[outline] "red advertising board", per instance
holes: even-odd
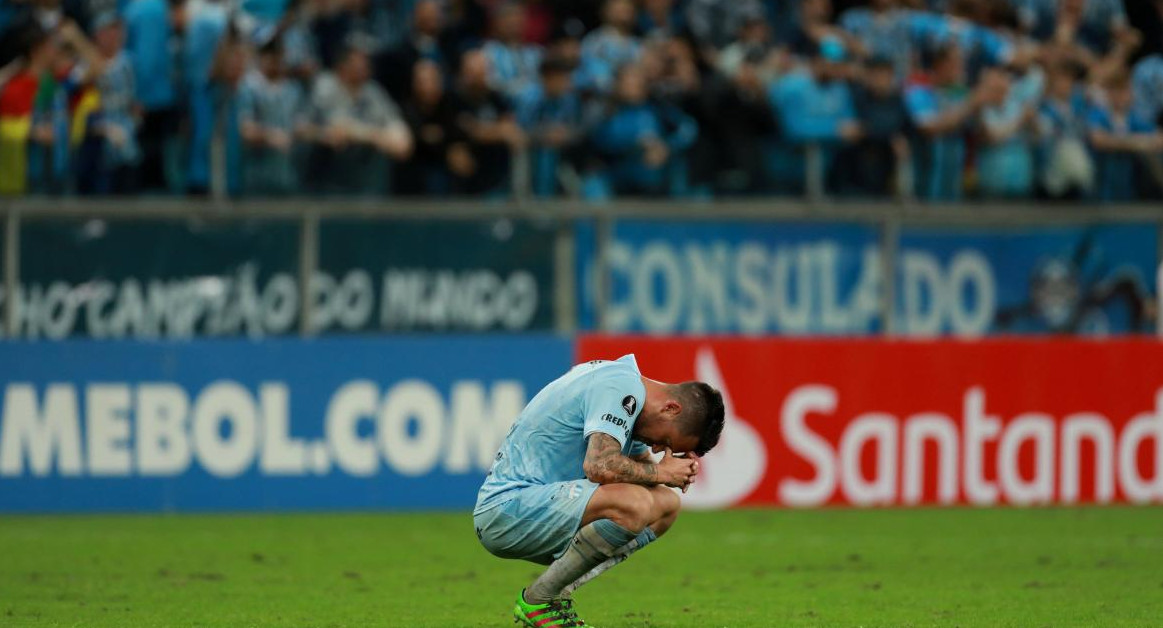
[[[720,446],[708,456],[699,479],[687,497],[690,506],[717,507],[737,504],[803,506],[848,504],[865,506],[927,504],[1163,503],[1163,343],[1147,340],[1104,341],[991,339],[970,342],[947,340],[919,341],[653,338],[589,336],[578,341],[578,361],[635,354],[644,376],[664,381],[705,380],[723,391],[729,417]]]

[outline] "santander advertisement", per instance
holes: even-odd
[[[723,391],[728,418],[720,446],[707,456],[700,478],[685,498],[687,506],[709,508],[736,505],[777,505],[803,507],[826,505],[880,506],[929,504],[1016,505],[1091,503],[1163,503],[1163,344],[1148,340],[1079,341],[1075,340],[886,341],[872,340],[685,339],[591,336],[579,340],[578,359],[614,358],[633,352],[646,376],[664,381],[705,380]]]

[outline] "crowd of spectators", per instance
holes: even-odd
[[[988,0],[4,0],[0,13],[0,194],[226,194],[245,197],[398,195],[506,197],[517,182],[538,196],[574,195],[597,200],[627,195],[691,198],[804,193],[814,167],[831,195],[862,197],[910,196],[929,201],[1030,198],[1139,201],[1163,196],[1163,0]]]

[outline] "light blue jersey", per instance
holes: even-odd
[[[507,494],[524,488],[586,479],[583,466],[589,436],[595,433],[606,433],[621,443],[624,454],[635,455],[647,450],[646,446],[631,439],[632,429],[645,401],[645,388],[634,355],[627,355],[615,361],[593,361],[579,365],[545,387],[536,395],[517,418],[498,453],[492,469],[479,493],[475,512],[480,513],[505,502]]]
[[[581,525],[588,503],[600,486],[586,478],[583,467],[588,438],[595,433],[607,434],[619,442],[627,456],[649,451],[645,445],[632,439],[633,428],[645,402],[645,388],[634,356],[628,355],[614,361],[599,360],[579,365],[541,390],[520,414],[511,429],[480,492],[474,512],[474,527],[483,546],[496,556],[549,564],[563,553]]]

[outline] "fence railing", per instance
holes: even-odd
[[[552,261],[554,326],[559,333],[571,333],[578,328],[577,278],[578,228],[593,228],[596,249],[593,294],[598,329],[610,329],[609,312],[612,287],[610,253],[618,221],[724,221],[797,224],[859,224],[879,230],[878,264],[883,277],[896,277],[902,228],[1000,229],[1025,227],[1131,224],[1153,225],[1159,253],[1163,256],[1163,206],[1147,205],[1108,206],[1013,204],[965,204],[929,206],[883,202],[806,202],[775,200],[724,202],[623,201],[598,205],[566,200],[546,202],[525,199],[502,203],[483,201],[358,201],[300,198],[292,200],[230,202],[143,198],[92,201],[76,199],[21,198],[0,200],[0,216],[3,220],[3,294],[14,295],[21,283],[21,225],[56,219],[85,219],[115,221],[191,220],[217,223],[259,219],[298,223],[297,278],[300,294],[306,295],[319,264],[320,220],[341,218],[350,220],[465,221],[486,219],[532,220],[551,227],[554,235]],[[894,335],[895,281],[884,281],[879,300],[883,335]],[[20,321],[17,298],[4,298],[3,317],[5,336],[18,337]],[[305,336],[314,334],[312,298],[299,299],[299,333]]]

